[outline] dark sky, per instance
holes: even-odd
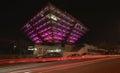
[[[95,2],[96,1],[86,0],[17,0],[13,1],[9,0],[10,1],[5,0],[3,1],[1,0],[0,5],[0,39],[15,38],[20,39],[18,38],[26,39],[25,36],[21,33],[20,28],[31,18],[37,13],[38,13],[43,6],[48,2],[50,2],[57,7],[64,11],[66,11],[73,16],[79,20],[87,27],[90,29],[88,33],[80,40],[78,41],[81,42],[93,43],[107,41],[119,44],[120,42],[120,9],[117,3],[113,2],[98,1],[98,0]]]

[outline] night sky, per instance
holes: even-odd
[[[119,6],[116,5],[118,4],[111,2],[103,2],[97,1],[97,2],[89,0],[88,1],[86,0],[18,0],[14,1],[8,0],[10,1],[5,0],[3,1],[1,0],[0,5],[0,40],[7,39],[24,39],[28,40],[25,36],[20,30],[21,27],[37,13],[41,10],[41,8],[45,6],[47,2],[51,2],[54,5],[62,10],[67,12],[73,16],[74,17],[81,21],[89,30],[85,36],[80,39],[77,43],[87,43],[94,44],[99,42],[103,42],[105,41],[114,43],[119,44],[120,42],[120,10]]]

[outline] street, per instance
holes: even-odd
[[[99,62],[97,62],[90,64],[82,66],[78,66],[71,68],[60,70],[56,70],[48,71],[44,72],[44,71],[40,73],[120,73],[120,58],[117,59],[106,60]]]
[[[78,60],[64,61],[52,62],[44,63],[40,63],[36,64],[38,63],[25,65],[22,67],[23,66],[18,66],[22,68],[14,69],[14,68],[7,71],[9,73],[120,73],[120,69],[119,71],[120,65],[120,57],[118,58],[113,57],[111,58],[95,59],[90,59]],[[16,66],[15,68],[17,68]]]
[[[37,68],[42,68],[50,66],[54,66],[58,65],[69,64],[73,63],[86,61],[91,60],[97,59],[95,58],[91,59],[87,59],[75,60],[71,60],[67,61],[69,60],[65,61],[61,61],[49,62],[44,62],[40,63],[42,62],[38,63],[40,62],[32,63],[27,63],[15,64],[1,65],[0,68],[0,73],[4,73],[14,71],[20,71],[28,69]]]

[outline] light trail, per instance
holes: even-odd
[[[95,56],[88,55],[84,56],[80,56],[72,57],[68,57],[54,58],[29,58],[15,59],[6,59],[0,60],[0,64],[8,64],[21,63],[25,63],[38,62],[42,62],[55,61],[69,60],[78,60],[86,58],[105,58],[110,56],[106,55],[99,55]]]
[[[104,59],[99,59],[87,61],[80,62],[67,64],[58,65],[50,66],[39,68],[28,69],[16,71],[10,72],[7,73],[27,73],[25,72],[33,73],[44,72],[42,73],[52,71],[56,70],[54,71],[59,70],[67,69],[79,66],[88,65],[90,64],[99,62],[112,59],[114,58],[102,58]],[[116,57],[115,56],[115,58],[116,58]]]

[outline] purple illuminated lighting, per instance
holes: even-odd
[[[72,40],[67,41],[70,43],[74,43],[76,41]]]
[[[69,30],[70,28],[69,27],[59,23],[55,22],[53,22],[53,23],[58,25]]]
[[[46,36],[50,34],[47,33],[44,33],[44,34],[40,36],[44,37]]]
[[[76,33],[80,35],[82,34],[80,31],[74,30],[71,32]]]
[[[63,40],[63,38],[59,36],[56,35],[52,38],[58,40]]]
[[[27,33],[28,36],[32,34],[33,34],[34,30],[31,31]]]
[[[34,37],[33,40],[39,40],[39,38],[38,37]]]
[[[71,32],[70,36],[79,37],[79,35],[72,33]]]
[[[44,20],[46,17],[44,17],[38,20],[38,21],[33,24],[33,26],[35,26]]]
[[[31,25],[29,23],[25,24],[22,28],[23,29],[27,28],[31,28]]]
[[[86,33],[87,29],[87,28],[83,26],[83,24],[67,13],[65,12],[63,12],[59,9],[58,9],[52,5],[51,4],[49,5],[44,8],[35,16],[31,19],[30,20],[29,22],[22,27],[23,32],[31,39],[34,43],[39,44],[46,42],[51,43],[59,43],[59,44],[63,42],[70,43],[74,43]]]
[[[50,36],[46,37],[45,36],[44,40],[52,40],[52,37]]]
[[[37,44],[41,44],[42,42],[37,36],[30,39]]]
[[[32,29],[32,27],[28,28],[27,27],[24,31],[25,33]]]
[[[49,31],[47,32],[46,32],[42,34],[39,34],[43,37],[45,37],[52,34],[52,33],[53,32]]]
[[[73,28],[80,32],[85,33],[87,31],[85,31],[83,26],[79,24],[80,25],[78,25]]]
[[[69,37],[69,39],[76,40],[79,38],[73,37]]]
[[[59,22],[60,21],[67,24],[69,26],[73,26],[75,24],[72,24],[58,17],[59,18]]]
[[[36,36],[38,35],[36,34],[32,34],[32,35],[28,37],[32,38]]]
[[[36,30],[38,30],[50,23],[50,21],[47,22],[43,24],[40,24],[37,28],[36,26]]]
[[[65,33],[69,33],[68,32],[66,29],[56,28],[58,27],[53,27],[53,29],[58,30]]]
[[[52,33],[60,36],[64,36],[65,38],[65,33],[59,32],[54,32]]]
[[[71,40],[75,41],[79,38],[70,38],[67,40]]]
[[[39,35],[40,34],[49,30],[50,29],[52,28],[50,27],[43,29],[38,31]]]
[[[43,43],[39,40],[35,41],[36,45],[37,44]]]

